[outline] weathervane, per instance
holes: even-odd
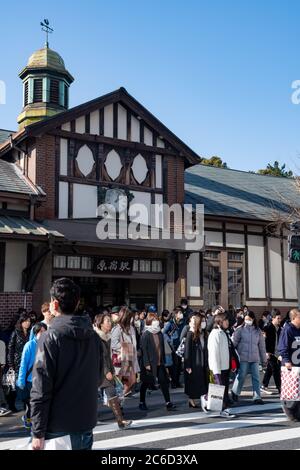
[[[46,42],[45,46],[48,48],[49,47],[48,36],[50,34],[54,31],[49,25],[49,21],[48,19],[44,19],[44,22],[41,22],[40,24],[42,27],[42,31],[46,32]]]

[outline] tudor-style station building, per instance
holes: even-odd
[[[33,54],[20,74],[24,84],[24,106],[18,118],[19,130],[0,146],[0,158],[15,164],[34,187],[39,188],[45,193],[43,202],[34,208],[34,219],[44,225],[50,232],[55,231],[62,236],[51,242],[51,247],[40,262],[40,269],[33,288],[33,307],[38,308],[41,302],[48,298],[51,281],[59,276],[69,276],[80,285],[86,304],[92,307],[103,304],[118,304],[125,301],[140,308],[146,303],[156,303],[161,310],[164,306],[172,308],[186,292],[186,252],[170,241],[98,240],[96,233],[98,205],[102,203],[106,190],[115,190],[113,197],[124,192],[129,195],[128,201],[142,204],[148,209],[152,203],[184,204],[184,172],[186,168],[200,161],[198,156],[137,101],[123,88],[68,110],[68,88],[73,78],[66,69],[62,58],[47,46]],[[141,214],[138,222],[145,225],[151,225],[145,214]],[[15,273],[16,278],[22,275],[20,271]]]
[[[297,303],[296,268],[287,261],[287,230],[282,226],[277,230],[271,227],[279,213],[282,219],[290,212],[290,202],[299,206],[300,200],[292,180],[275,178],[237,171],[203,166],[196,154],[123,88],[68,110],[69,88],[73,80],[60,55],[47,46],[33,53],[20,75],[24,88],[23,108],[18,118],[19,128],[18,132],[0,131],[0,162],[4,177],[0,179],[0,198],[3,202],[0,211],[0,314],[6,323],[14,309],[24,305],[38,310],[41,303],[49,298],[49,288],[54,278],[68,276],[80,285],[85,304],[95,309],[98,305],[127,303],[138,308],[150,303],[157,304],[159,310],[176,306],[181,297],[187,297],[193,308],[208,308],[220,303],[226,308],[231,304],[236,307],[246,303],[257,312],[274,307],[286,311]],[[129,205],[141,202],[147,209],[154,203],[205,204],[205,248],[201,251],[187,251],[184,245],[171,240],[99,240],[95,230],[99,221],[97,207],[105,201],[115,202],[121,194],[127,194]],[[147,218],[146,213],[141,213],[137,221],[144,226],[152,225],[161,230],[161,220]]]

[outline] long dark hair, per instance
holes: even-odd
[[[29,313],[25,313],[25,312],[21,314],[16,324],[16,326],[15,328],[23,333],[22,323],[28,320],[30,320],[30,321],[32,325],[32,321],[31,316]],[[29,328],[28,331],[29,333]]]
[[[198,312],[194,312],[190,317],[190,321],[194,316],[195,320],[195,330],[193,333],[193,341],[195,341],[195,342],[200,338],[202,331],[201,326],[202,320],[205,320],[206,322],[206,318],[204,312],[200,311]],[[206,335],[205,330],[203,332],[205,336]]]
[[[133,319],[135,314],[127,307],[122,307],[120,311],[120,314],[118,323],[123,331],[126,331],[128,334],[130,327],[131,323],[131,319]]]

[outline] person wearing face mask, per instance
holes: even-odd
[[[184,371],[185,393],[189,398],[189,407],[195,408],[199,408],[195,401],[206,395],[208,391],[208,356],[207,343],[206,322],[205,315],[196,313],[191,316],[189,323],[189,331],[187,332],[185,345],[184,358]]]
[[[166,410],[171,411],[177,407],[170,401],[169,387],[169,383],[165,365],[165,355],[164,338],[160,326],[158,317],[156,313],[151,312],[147,314],[145,329],[141,339],[141,350],[142,354],[141,367],[141,377],[140,400],[139,408],[144,411],[148,410],[145,400],[146,396],[146,392],[148,388],[154,388],[157,379],[166,403]]]
[[[260,328],[263,332],[265,328],[269,323],[269,316],[270,312],[268,311],[264,311],[261,318],[258,323],[259,328]]]
[[[181,299],[181,303],[180,304],[182,312],[186,321],[187,322],[188,322],[190,317],[193,313],[193,312],[192,308],[188,305],[188,303],[187,299]]]
[[[181,387],[180,380],[182,361],[180,357],[175,354],[180,344],[180,339],[182,331],[186,323],[182,312],[180,307],[173,310],[173,317],[170,321],[166,323],[162,331],[167,338],[172,350],[172,354],[173,364],[171,371],[172,385],[171,383],[172,388],[177,388]]]
[[[114,306],[111,311],[111,319],[113,328],[115,326],[116,326],[119,320],[119,317],[120,307],[116,306]]]
[[[213,375],[215,384],[224,386],[225,388],[223,402],[223,408],[219,415],[227,419],[231,419],[235,417],[235,415],[231,414],[228,408],[230,402],[228,394],[231,365],[231,356],[230,345],[226,331],[229,329],[229,321],[224,313],[219,313],[214,318],[214,326],[208,338],[208,356],[209,368]],[[204,402],[202,406],[204,411],[207,409]]]
[[[234,345],[238,352],[240,359],[240,366],[232,388],[232,400],[237,401],[243,387],[245,379],[249,372],[252,378],[253,394],[253,400],[255,404],[263,404],[261,397],[260,383],[259,366],[260,361],[263,366],[266,366],[267,359],[265,343],[265,339],[260,329],[258,328],[255,316],[253,312],[249,311],[245,317],[244,324],[235,330],[232,340]]]
[[[240,326],[244,323],[244,314],[242,309],[238,309],[236,313],[236,321],[234,325],[233,326],[233,331],[234,331]]]

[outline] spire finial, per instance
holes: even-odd
[[[49,21],[48,19],[44,19],[44,22],[41,22],[40,24],[42,27],[42,32],[43,30],[46,34],[46,40],[45,47],[47,48],[49,47],[48,36],[50,34],[54,31],[49,25]]]

